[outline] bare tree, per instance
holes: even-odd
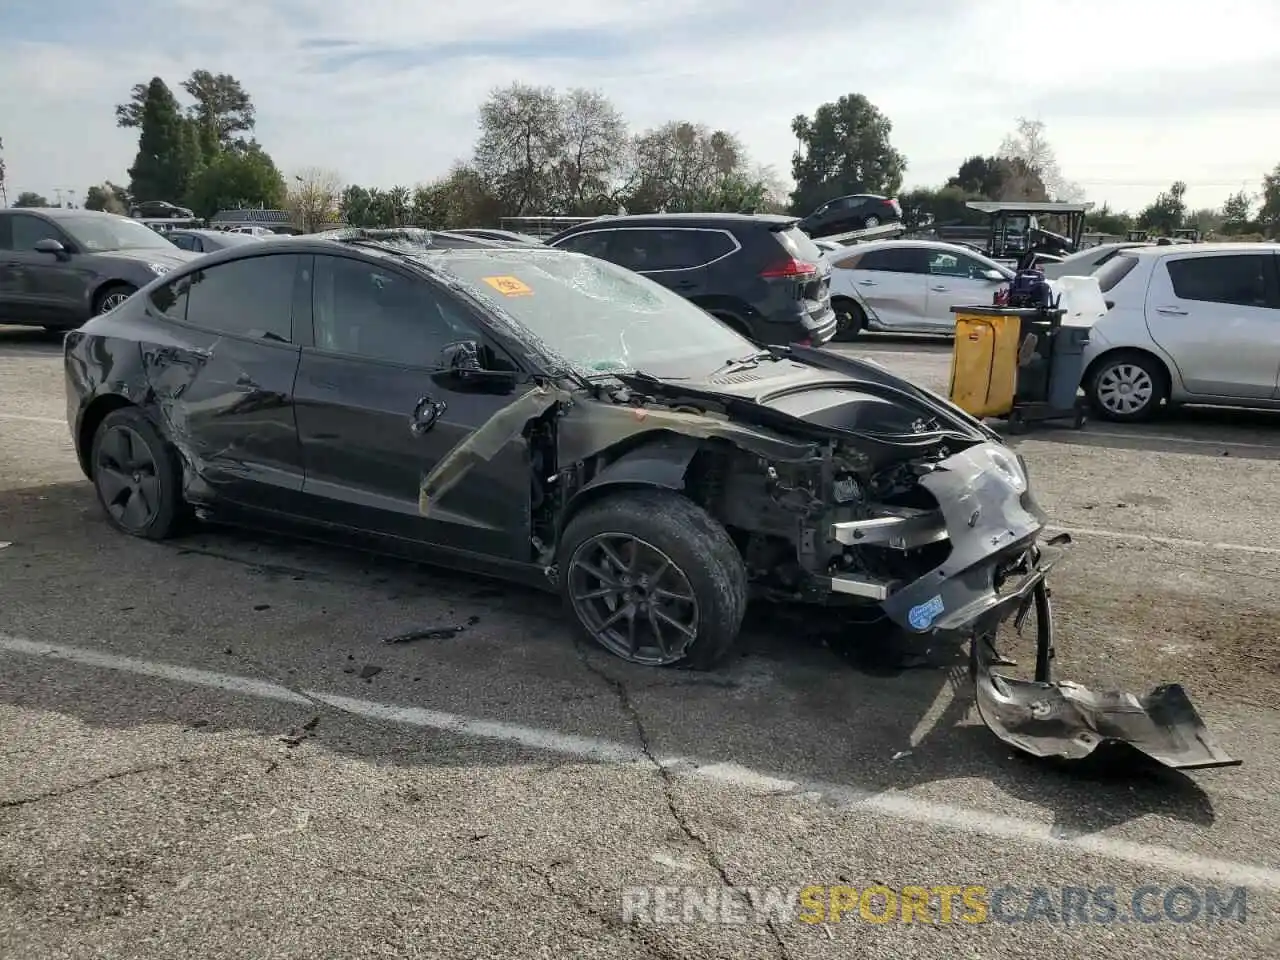
[[[1055,152],[1045,136],[1045,126],[1042,121],[1018,117],[1015,130],[1005,137],[999,152],[1000,159],[1022,161],[1030,171],[1042,182],[1047,193],[1054,200],[1062,202],[1077,202],[1083,199],[1084,191],[1080,185],[1066,179],[1058,165]]]
[[[286,194],[286,206],[298,227],[308,233],[317,232],[333,224],[337,217],[343,187],[341,177],[335,172],[319,168],[307,168],[295,174]]]
[[[638,213],[641,208],[672,212],[698,210],[727,178],[744,176],[746,152],[737,137],[725,131],[713,131],[703,125],[674,121],[639,135],[634,142],[634,169],[632,177],[632,199]]]
[[[557,165],[556,187],[558,206],[566,213],[604,212],[595,209],[611,195],[626,158],[627,130],[623,117],[601,92],[584,89],[572,89],[560,99],[560,105],[563,145],[563,153]]]
[[[552,203],[555,184],[555,167],[563,155],[566,138],[564,117],[560,100],[553,88],[532,86],[516,83],[504,88],[495,89],[480,110],[481,135],[475,148],[475,167],[492,185],[507,210],[515,214],[541,213]]]

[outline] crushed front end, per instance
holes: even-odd
[[[896,627],[923,640],[969,642],[978,711],[989,728],[1005,742],[1032,755],[1080,760],[1107,743],[1124,743],[1169,767],[1183,769],[1238,765],[1215,741],[1180,685],[1164,685],[1142,698],[1119,692],[1094,693],[1072,682],[1051,680],[1054,634],[1047,576],[1070,542],[1066,536],[1045,539],[1045,517],[1029,489],[1025,463],[1007,447],[994,439],[932,461],[915,462],[911,467],[932,506],[873,507],[858,519],[833,521],[829,526],[830,592],[876,600]],[[993,645],[996,632],[1007,619],[1020,624],[1034,611],[1037,626],[1035,680],[1008,677],[991,669],[1002,662]],[[879,557],[932,557],[938,564],[908,580],[891,580],[876,574],[892,566]]]

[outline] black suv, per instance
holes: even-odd
[[[896,199],[870,194],[860,194],[839,197],[826,202],[813,212],[799,221],[799,227],[811,237],[819,238],[902,221],[901,207]]]
[[[829,292],[830,266],[822,259],[822,252],[797,226],[797,218],[772,215],[694,213],[612,216],[577,224],[546,240],[547,245],[593,256],[641,273],[695,303],[743,335],[760,344],[800,343],[818,347],[829,340],[837,328]]]

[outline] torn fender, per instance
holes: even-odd
[[[557,404],[572,399],[569,393],[553,385],[538,385],[498,411],[442,458],[423,478],[420,486],[419,511],[422,516],[429,515],[435,503],[459,482],[476,465],[490,460],[521,435],[529,422],[540,416]]]
[[[994,653],[987,638],[974,638],[975,698],[981,719],[1000,739],[1023,752],[1040,757],[1082,761],[1105,744],[1124,743],[1169,768],[1184,770],[1241,765],[1241,761],[1231,758],[1212,736],[1181,684],[1162,684],[1143,697],[1119,691],[1094,692],[1071,681],[1042,682],[1012,678],[990,671]]]

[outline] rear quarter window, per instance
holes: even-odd
[[[1103,265],[1095,274],[1101,291],[1105,293],[1110,291],[1138,265],[1138,258],[1131,255],[1119,254]]]
[[[794,226],[785,230],[777,231],[773,234],[785,250],[787,254],[802,262],[817,263],[824,253],[812,240],[809,236]]]

